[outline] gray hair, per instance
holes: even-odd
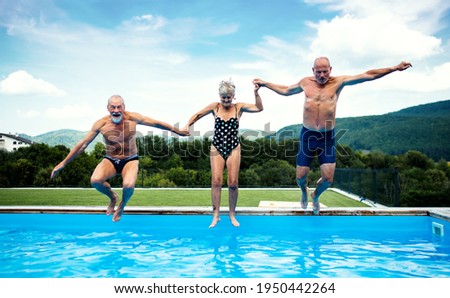
[[[235,86],[231,79],[227,81],[221,81],[219,85],[219,95],[224,95],[229,94],[234,96],[235,94]]]
[[[112,95],[108,100],[108,107],[111,103],[112,99],[116,98],[120,98],[122,102],[122,105],[125,105],[125,103],[123,99],[120,95]]]
[[[320,60],[325,60],[327,62],[328,66],[332,66],[330,64],[330,59],[329,61],[328,57],[322,56],[321,57],[317,57],[314,61],[313,67],[316,67],[317,62]]]

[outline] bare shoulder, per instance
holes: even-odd
[[[124,111],[124,120],[132,121],[136,122],[140,122],[145,117],[139,113],[136,112]]]
[[[299,81],[298,85],[300,86],[307,85],[308,85],[316,82],[315,77],[311,76],[308,76],[303,78]]]
[[[217,110],[220,103],[218,102],[213,102],[209,104],[199,112],[203,114],[208,114],[212,112],[213,113]]]
[[[212,110],[214,110],[218,107],[220,103],[218,102],[215,102],[211,103],[206,107]]]
[[[343,75],[339,76],[330,76],[329,80],[328,80],[327,84],[332,85],[339,85],[339,86],[343,84],[347,81],[351,79],[353,77],[351,76],[346,75]]]
[[[244,107],[250,104],[243,102],[237,102],[236,101],[235,106],[238,111]]]
[[[98,120],[93,124],[92,129],[93,130],[99,131],[102,127],[109,123],[110,119],[111,119],[109,115],[103,117]]]

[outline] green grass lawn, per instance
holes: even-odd
[[[17,205],[24,206],[28,205],[39,206],[100,206],[108,204],[108,199],[103,195],[91,188],[83,189],[76,188],[72,189],[61,189],[57,188],[49,189],[12,189],[4,188],[0,190],[0,206],[6,206]],[[210,189],[141,189],[137,188],[127,206],[211,206]],[[257,207],[260,201],[286,201],[299,202],[300,196],[300,189],[272,189],[239,189],[238,207]],[[320,199],[321,203],[329,207],[366,207],[368,206],[331,190],[324,192]],[[222,200],[221,205],[228,206],[228,192],[225,188],[222,193]],[[117,192],[121,195],[121,190],[118,188]]]

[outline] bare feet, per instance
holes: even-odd
[[[124,205],[122,200],[119,204],[119,205],[116,211],[114,212],[113,221],[116,222],[120,221],[122,215],[124,210]]]
[[[230,220],[233,226],[235,227],[239,227],[240,225],[240,224],[235,217],[234,214],[230,214]]]
[[[118,197],[117,193],[113,192],[113,198],[110,198],[110,203],[107,208],[106,215],[112,215],[114,212],[115,207]]]
[[[220,217],[218,215],[214,215],[213,219],[209,227],[210,228],[214,228],[219,221],[220,221]]]
[[[312,196],[313,206],[313,211],[314,215],[319,215],[320,209],[320,207],[319,198],[316,198],[315,195],[315,191]]]
[[[308,200],[309,192],[307,187],[305,192],[302,191],[302,195],[300,203],[301,203],[301,208],[305,209],[306,211],[308,204]]]

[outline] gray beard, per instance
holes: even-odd
[[[111,115],[111,119],[113,123],[118,124],[122,121],[123,115],[120,115],[120,117],[115,117]]]

